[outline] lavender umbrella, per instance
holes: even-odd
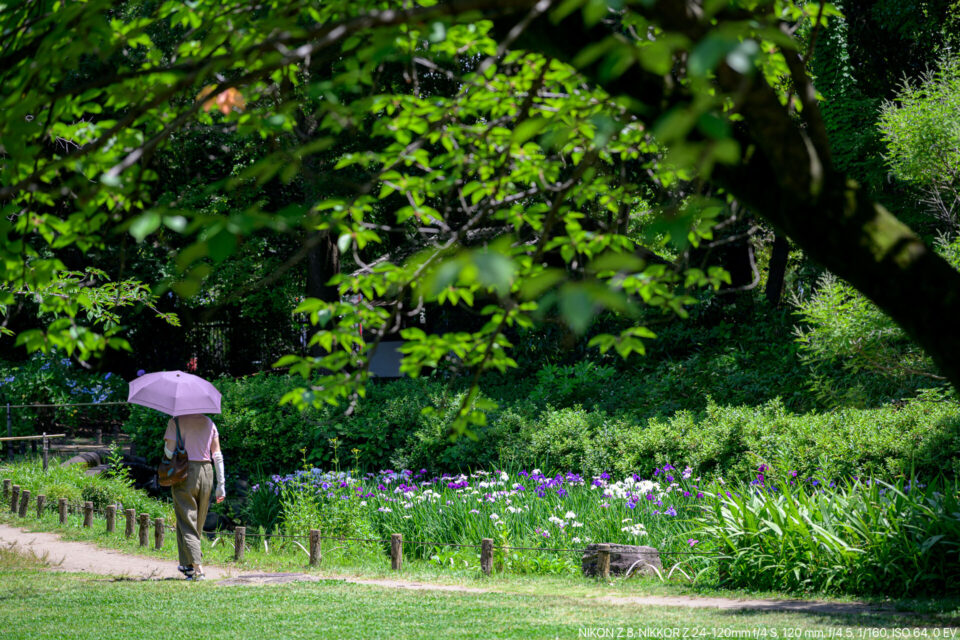
[[[197,376],[180,371],[163,371],[142,375],[129,383],[128,402],[148,407],[173,416],[179,416],[191,414],[212,413],[219,414],[221,410],[221,394],[211,383]]]

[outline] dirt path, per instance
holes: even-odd
[[[89,543],[67,541],[52,533],[32,532],[0,523],[0,545],[45,558],[53,570],[76,572],[140,579],[169,579],[182,577],[172,562],[101,548]],[[897,614],[906,615],[910,613],[858,602],[844,603],[795,600],[765,600],[680,596],[601,596],[586,600],[624,606],[649,606],[799,612],[827,615]],[[288,583],[295,581],[311,581],[334,580],[385,588],[451,592],[485,593],[495,590],[455,585],[446,585],[399,580],[292,573],[252,573],[242,574],[233,569],[209,565],[204,567],[207,579],[218,580],[222,586]]]
[[[52,533],[34,532],[6,525],[0,524],[0,545],[13,548],[27,554],[32,554],[47,561],[54,570],[146,579],[183,578],[182,574],[178,571],[175,563],[154,558],[139,556],[102,548],[88,543],[67,541]],[[207,578],[219,579],[231,576],[236,572],[218,567],[203,567]]]

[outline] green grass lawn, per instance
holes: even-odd
[[[494,638],[543,639],[598,637],[637,637],[638,632],[670,631],[713,637],[783,637],[799,631],[801,638],[828,638],[840,628],[860,638],[864,627],[882,627],[885,631],[918,625],[915,619],[774,613],[730,613],[713,610],[619,606],[577,598],[523,594],[429,592],[391,589],[336,582],[304,583],[265,586],[219,587],[212,582],[190,583],[180,580],[131,582],[44,571],[22,566],[0,568],[0,635],[7,639],[68,638],[125,639],[179,637],[244,639],[301,638],[374,639]]]

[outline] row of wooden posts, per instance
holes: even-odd
[[[11,484],[10,479],[3,479],[4,503],[10,495],[10,511],[26,518],[32,492]],[[403,562],[403,538],[401,533],[391,534],[390,543],[391,570],[401,571]],[[483,538],[480,547],[480,568],[487,576],[492,572],[494,552],[493,539]],[[309,565],[318,566],[321,560],[321,533],[319,529],[311,529],[309,533]],[[610,545],[600,544],[598,548],[598,576],[603,580],[609,579],[610,569]],[[246,542],[246,527],[240,526],[234,528],[234,561],[243,561]],[[149,514],[139,514],[139,546],[144,547],[148,546],[150,523]],[[154,548],[159,550],[163,547],[165,526],[163,518],[154,518]],[[134,509],[125,509],[123,513],[125,520],[125,536],[130,539],[133,535],[137,516]],[[107,533],[114,533],[117,512],[116,505],[107,505],[105,511]],[[94,507],[92,502],[88,501],[83,504],[83,527],[92,528]],[[67,498],[58,498],[59,524],[67,524]],[[46,499],[45,495],[37,495],[36,500],[36,511],[38,519],[42,517]]]

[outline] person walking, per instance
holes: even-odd
[[[176,529],[180,571],[190,580],[203,579],[201,543],[200,539],[210,502],[211,493],[215,494],[216,502],[221,503],[225,498],[225,480],[223,459],[216,425],[208,416],[201,414],[189,414],[170,419],[164,437],[164,453],[167,458],[173,458],[176,445],[178,425],[189,462],[189,470],[185,480],[171,487],[176,516]],[[214,491],[214,469],[216,473],[216,487]]]

